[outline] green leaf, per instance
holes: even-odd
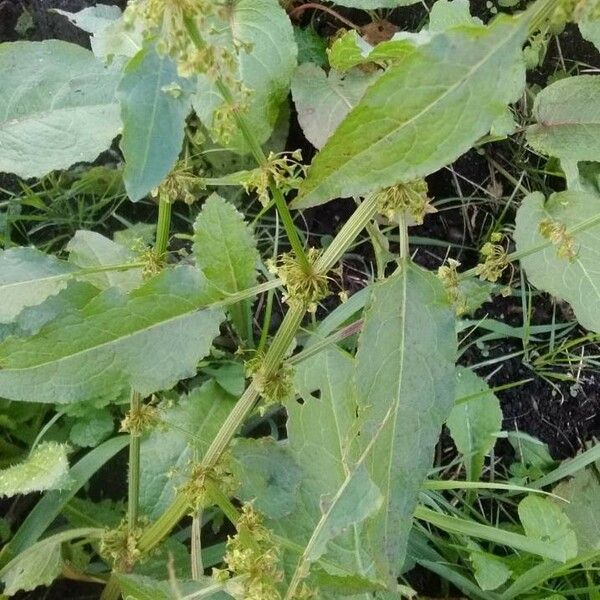
[[[471,541],[468,546],[474,549],[469,555],[469,559],[473,567],[475,579],[482,590],[492,590],[496,589],[508,580],[512,572],[502,560],[492,554],[483,551]]]
[[[347,114],[358,102],[368,87],[378,76],[377,72],[368,74],[358,70],[352,71],[344,75],[332,69],[326,74],[323,69],[312,63],[305,63],[298,68],[292,82],[292,93],[298,116],[299,123],[307,139],[317,148],[321,148]]]
[[[159,517],[175,496],[175,488],[184,482],[195,452],[200,459],[234,405],[234,399],[212,380],[205,384],[182,397],[175,406],[161,410],[161,417],[166,426],[164,430],[156,429],[143,439],[141,445],[140,509],[151,519]]]
[[[67,263],[32,248],[11,248],[0,252],[0,323],[8,323],[14,320],[24,308],[41,304],[46,299],[57,294],[66,287],[71,273],[75,269]]]
[[[126,446],[129,442],[129,436],[118,436],[103,443],[89,452],[73,465],[68,474],[69,485],[68,489],[47,492],[44,496],[29,513],[11,540],[9,544],[4,547],[0,556],[0,564],[5,565],[7,561],[18,555],[36,542],[57,517],[63,508],[100,468]]]
[[[102,530],[89,528],[69,530],[49,537],[27,549],[14,559],[0,571],[0,580],[5,584],[4,595],[11,596],[20,591],[30,591],[40,586],[50,585],[61,573],[63,564],[61,546],[64,542],[78,538],[100,537]]]
[[[495,445],[496,435],[502,428],[502,413],[498,399],[484,380],[479,377],[469,369],[462,367],[456,367],[456,386],[455,391],[456,399],[477,394],[477,398],[458,404],[453,407],[447,422],[452,437],[458,450],[464,457],[468,481],[477,481],[481,474],[485,458]]]
[[[235,461],[233,468],[236,478],[240,483],[240,488],[236,495],[245,502],[252,502],[255,508],[270,519],[281,519],[295,510],[300,486],[302,472],[285,446],[275,442],[272,438],[248,439],[241,438],[233,447],[233,454]]]
[[[100,4],[90,7],[75,13],[58,9],[51,10],[65,17],[75,26],[91,34],[90,43],[94,55],[102,59],[109,59],[115,56],[133,57],[142,47],[143,27],[137,22],[125,24],[119,7]]]
[[[69,467],[67,455],[68,445],[51,442],[43,442],[36,447],[25,461],[0,471],[0,497],[64,488],[68,481],[68,473]]]
[[[545,543],[557,553],[556,559],[563,562],[577,555],[577,539],[569,519],[551,498],[529,495],[518,504],[518,514],[527,536]]]
[[[251,287],[257,283],[257,268],[260,258],[252,231],[245,221],[243,215],[234,208],[232,204],[216,194],[212,194],[205,202],[194,224],[194,240],[193,251],[196,262],[210,283],[225,294],[231,294]],[[246,335],[247,303],[238,303],[230,307],[229,311],[234,325],[240,335]]]
[[[228,47],[237,54],[236,46],[243,45],[238,55],[239,65],[238,77],[243,86],[252,91],[248,99],[249,107],[246,113],[246,119],[257,141],[262,144],[269,138],[280,112],[281,107],[288,95],[291,78],[296,65],[297,50],[292,26],[286,13],[276,0],[238,0],[227,12],[227,20],[215,25],[216,35],[207,42]],[[222,104],[223,100],[213,84],[204,76],[200,76],[198,90],[193,100],[194,111],[208,128],[212,127],[214,110]],[[226,143],[221,139],[214,140],[238,153],[247,153],[248,149],[240,131],[236,128],[230,142]]]
[[[113,417],[109,410],[105,409],[89,409],[83,417],[78,419],[71,428],[69,434],[69,440],[74,444],[80,447],[95,447],[114,432],[114,422]]]
[[[572,235],[576,256],[572,261],[558,255],[559,248],[554,244],[521,259],[521,263],[533,285],[566,301],[571,305],[579,322],[585,327],[593,331],[600,332],[600,263],[597,256],[600,251],[600,241],[598,234],[600,223],[594,226]],[[523,201],[517,212],[514,237],[518,251],[527,251],[547,241],[540,231],[540,224],[547,219],[570,228],[597,216],[600,212],[600,199],[599,195],[583,192],[568,191],[554,194],[546,201],[540,192],[528,195]]]
[[[79,230],[69,242],[66,249],[69,253],[69,261],[82,268],[104,267],[114,265],[126,264],[134,261],[136,257],[133,251],[113,241],[98,233],[84,230]],[[86,275],[82,277],[100,289],[105,289],[111,287],[117,287],[125,291],[129,291],[139,286],[142,281],[142,272],[141,268],[122,271],[108,271]]]
[[[132,388],[144,396],[171,387],[180,380],[194,375],[198,361],[208,353],[223,317],[221,309],[205,307],[217,299],[216,293],[199,271],[191,267],[181,266],[165,271],[127,296],[113,288],[100,294],[79,311],[53,321],[33,337],[22,339],[9,338],[0,344],[0,395],[11,400],[63,403],[91,400],[115,401]]]
[[[336,197],[362,195],[385,186],[425,176],[451,162],[471,147],[476,140],[489,131],[494,121],[505,112],[506,105],[516,100],[524,87],[525,77],[521,48],[527,37],[530,19],[528,13],[519,18],[499,17],[488,27],[481,26],[461,27],[434,35],[428,43],[414,46],[397,64],[389,68],[367,91],[360,102],[348,115],[313,161],[293,207],[302,208],[318,205]]]
[[[356,402],[352,380],[353,368],[352,358],[338,350],[331,348],[302,362],[296,369],[295,386],[300,396],[299,400],[291,399],[286,402],[288,417],[287,426],[290,452],[301,469],[302,479],[294,512],[272,523],[276,532],[290,540],[302,550],[303,555],[287,552],[285,558],[289,573],[297,571],[307,575],[310,564],[324,553],[327,563],[318,565],[335,575],[351,573],[364,576],[372,575],[370,562],[359,541],[360,521],[377,508],[380,500],[378,491],[369,480],[363,465],[358,473],[350,450],[357,431]],[[345,502],[354,506],[346,506],[347,515],[341,514]]]
[[[23,42],[5,43],[0,46],[0,71],[3,75],[0,100],[0,172],[12,172],[24,178],[40,177],[56,169],[66,169],[76,162],[93,161],[99,153],[107,149],[120,130],[121,124],[115,92],[120,75],[119,65],[106,67],[87,50],[77,45],[55,40],[40,42]]]
[[[304,63],[313,63],[324,68],[327,64],[327,40],[316,32],[313,27],[309,27],[303,28],[294,26],[294,36],[298,49],[298,62],[300,65]]]
[[[577,472],[573,478],[561,482],[554,488],[553,493],[566,500],[568,504],[560,502],[560,506],[569,519],[577,537],[579,552],[583,553],[593,550],[600,550],[600,482],[597,474],[593,468],[589,468]]]
[[[142,49],[127,65],[117,93],[121,103],[121,114],[123,122],[123,133],[120,145],[125,159],[124,181],[128,195],[134,201],[138,201],[158,186],[173,168],[182,149],[185,121],[190,111],[191,80],[177,76],[177,65],[167,56],[158,54],[154,46],[150,45]]]
[[[433,5],[430,12],[428,30],[432,32],[439,32],[446,31],[454,27],[462,26],[477,25],[481,25],[481,20],[471,16],[469,0],[437,0]]]
[[[533,111],[537,124],[530,126],[527,131],[527,141],[537,151],[563,159],[600,161],[600,77],[593,75],[581,75],[560,80],[547,87],[536,96]]]
[[[396,577],[403,562],[418,493],[432,463],[435,447],[443,424],[450,413],[454,400],[456,344],[455,319],[446,299],[446,293],[437,277],[406,261],[397,273],[373,288],[370,302],[365,312],[363,329],[359,338],[356,360],[356,382],[359,410],[364,420],[360,430],[359,444],[363,449],[378,431],[378,437],[368,462],[371,477],[384,495],[384,505],[379,514],[368,522],[367,535],[370,549],[378,564],[378,570],[386,576]]]
[[[594,44],[599,51],[600,49],[600,19],[596,18],[590,18],[579,22],[578,24],[580,32],[583,38],[590,42]]]
[[[216,600],[230,600],[232,596],[222,590],[228,585],[217,582],[208,577],[201,577],[199,581],[160,581],[153,578],[141,575],[125,574],[116,574],[124,600],[180,600],[184,594],[191,599],[198,600],[209,598]]]

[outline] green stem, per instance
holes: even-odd
[[[115,576],[111,574],[111,576],[103,590],[100,596],[100,600],[117,600],[121,597],[121,593],[120,586]]]
[[[223,424],[206,453],[202,462],[204,467],[209,468],[214,466],[259,399],[260,393],[252,381]],[[315,263],[315,268],[318,272],[325,273],[335,264],[374,215],[377,207],[373,197],[369,197],[359,207],[342,228],[332,243]],[[267,378],[279,369],[306,312],[306,307],[299,304],[292,304],[286,315],[267,352],[262,367],[263,373]],[[189,510],[188,501],[184,493],[178,493],[169,508],[142,535],[138,547],[142,554],[148,552],[160,542]],[[281,283],[267,282],[270,286],[275,287]]]
[[[246,120],[245,116],[241,113],[229,88],[222,79],[216,78],[215,85],[220,94],[231,109],[237,125],[251,153],[258,164],[262,167],[267,165],[268,159]],[[310,264],[299,236],[283,194],[271,180],[269,187],[272,196],[283,223],[292,248],[296,256],[306,271],[310,270]],[[204,49],[206,45],[198,29],[194,19],[187,17],[184,22],[187,31],[194,45],[200,50]]]
[[[158,257],[163,258],[167,251],[170,231],[172,206],[170,202],[160,199],[159,202],[159,208],[157,224],[157,231],[156,236],[155,251]]]
[[[399,226],[399,240],[400,246],[399,251],[400,257],[403,261],[410,257],[409,248],[409,243],[408,228],[404,211],[400,211],[398,214]]]
[[[140,436],[139,432],[133,431],[130,435],[128,475],[128,523],[129,533],[132,534],[136,526],[138,518],[140,479]],[[132,390],[130,400],[130,415],[136,415],[140,411],[142,401],[139,393]]]
[[[194,516],[193,519],[191,531],[191,571],[192,579],[196,581],[200,580],[204,573],[204,567],[202,559],[201,531],[202,525],[202,509],[199,509]]]

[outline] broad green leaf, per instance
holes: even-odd
[[[210,283],[223,293],[230,294],[244,290],[256,284],[257,278],[257,268],[260,258],[252,231],[241,213],[236,210],[233,205],[216,194],[212,194],[205,202],[194,224],[194,240],[193,251],[196,262]],[[233,323],[240,335],[246,336],[247,303],[236,303],[229,310]]]
[[[519,518],[527,536],[534,539],[540,540],[556,550],[560,556],[556,557],[563,562],[577,555],[577,538],[568,517],[551,498],[529,495],[522,500],[518,506]]]
[[[475,398],[454,406],[447,421],[447,425],[458,450],[464,458],[468,481],[477,481],[481,474],[485,458],[495,445],[496,435],[502,428],[502,413],[498,399],[484,380],[479,377],[469,369],[462,367],[457,367],[456,374],[456,386],[455,393],[457,399],[483,393]]]
[[[69,262],[83,268],[104,267],[114,265],[126,264],[134,261],[136,257],[133,251],[113,241],[98,233],[84,230],[79,230],[69,242],[66,249],[69,253]],[[142,272],[141,268],[120,271],[116,270],[85,275],[84,279],[101,289],[112,287],[117,287],[124,291],[129,291],[139,286],[142,281]]]
[[[296,65],[297,50],[292,26],[286,13],[276,0],[238,0],[227,12],[227,20],[215,24],[216,35],[209,42],[230,47],[235,53],[239,47],[239,79],[245,88],[251,90],[246,118],[257,141],[262,144],[268,139],[277,120],[281,107],[288,95],[291,78]],[[195,111],[204,124],[211,128],[213,121],[213,112],[224,101],[213,85],[205,76],[199,76],[198,91],[193,101]],[[236,129],[229,144],[220,139],[214,140],[230,149],[242,153],[247,153],[248,149],[240,131]]]
[[[508,580],[512,572],[505,562],[492,554],[482,551],[478,545],[471,541],[468,545],[472,550],[469,555],[469,559],[472,565],[474,577],[482,590],[492,590],[496,589]]]
[[[600,19],[596,18],[594,19],[587,19],[579,22],[578,26],[580,31],[583,38],[590,42],[594,44],[599,51],[600,49]]]
[[[595,75],[581,75],[560,80],[547,87],[536,96],[533,111],[537,124],[530,126],[527,131],[527,140],[532,147],[540,152],[563,159],[600,161],[600,77]]]
[[[360,544],[359,535],[362,519],[376,509],[380,501],[379,493],[369,480],[364,468],[357,469],[350,449],[357,432],[356,403],[352,379],[353,359],[337,349],[329,349],[303,362],[296,368],[295,385],[300,397],[286,402],[288,417],[287,427],[290,452],[301,469],[302,477],[295,511],[272,524],[275,530],[301,548],[303,555],[287,552],[284,558],[290,575],[298,570],[306,576],[313,561],[323,554],[328,564],[320,563],[319,568],[331,571],[331,575],[352,573],[362,576],[372,575],[371,563]],[[345,509],[347,514],[341,514],[342,501],[354,505]],[[324,599],[331,596],[323,594]]]
[[[568,302],[572,307],[579,322],[585,327],[593,331],[600,332],[600,240],[598,236],[600,222],[594,226],[572,235],[576,255],[572,261],[558,255],[559,247],[553,244],[546,248],[521,259],[521,264],[525,270],[529,279],[536,287]],[[523,201],[517,212],[514,236],[518,251],[527,251],[547,241],[540,231],[540,225],[545,219],[570,228],[600,215],[600,196],[588,193],[567,191],[554,194],[546,201],[540,192],[528,195]]]
[[[66,287],[57,294],[49,297],[39,304],[24,308],[12,322],[0,328],[0,342],[10,335],[24,337],[38,333],[42,327],[56,318],[65,316],[83,308],[89,301],[99,294],[100,290],[89,283],[77,281],[70,279]]]
[[[24,461],[0,471],[0,497],[64,488],[68,481],[68,473],[69,467],[67,455],[68,445],[51,442],[45,442],[39,444]]]
[[[298,68],[292,82],[292,93],[298,116],[298,120],[307,139],[317,148],[321,148],[332,134],[346,115],[358,102],[368,87],[378,77],[377,73],[368,74],[358,70],[352,71],[344,75],[332,69],[327,73],[315,64],[305,63]]]
[[[65,542],[78,538],[98,538],[104,531],[100,529],[90,528],[83,528],[69,530],[49,537],[37,543],[20,554],[0,571],[0,579],[5,585],[4,594],[10,597],[20,591],[30,591],[40,586],[50,585],[61,573],[63,563],[61,545]]]
[[[69,432],[69,440],[74,444],[80,447],[95,447],[114,432],[114,420],[110,411],[105,408],[102,409],[89,409],[84,416],[78,419],[71,428]]]
[[[570,521],[577,537],[579,553],[600,549],[600,482],[596,472],[593,467],[577,472],[573,478],[563,481],[554,488],[553,493],[567,501],[568,505],[561,501],[559,505]]]
[[[208,577],[203,577],[198,581],[161,581],[147,576],[121,573],[116,576],[119,583],[124,600],[180,600],[184,595],[191,600],[200,600],[207,598],[214,600],[229,600],[234,598],[223,589],[234,586],[235,582],[229,583],[218,583]]]
[[[189,473],[190,462],[194,457],[194,451],[200,459],[234,405],[234,399],[212,380],[182,397],[175,406],[161,410],[160,414],[165,425],[164,429],[156,429],[143,439],[141,445],[141,459],[140,508],[151,519],[157,518],[174,498],[176,487],[182,484]]]
[[[115,56],[121,56],[132,57],[141,49],[143,40],[143,29],[139,23],[131,23],[125,24],[119,7],[100,4],[86,8],[76,13],[58,9],[53,9],[53,11],[65,17],[73,24],[79,28],[91,34],[90,43],[93,52],[98,58],[109,59]]]
[[[406,261],[398,272],[385,281],[374,286],[358,344],[355,377],[359,409],[363,419],[358,440],[361,448],[365,447],[378,431],[378,437],[368,462],[371,477],[384,496],[384,504],[380,512],[367,523],[367,541],[383,576],[395,578],[403,562],[419,490],[432,464],[435,447],[443,424],[450,413],[454,401],[456,344],[455,318],[446,298],[446,293],[437,277]]]
[[[106,67],[87,50],[76,45],[56,40],[49,40],[41,42],[23,42],[5,43],[0,46],[0,68],[3,78],[0,96],[0,172],[12,172],[24,178],[40,177],[55,169],[65,169],[78,162],[92,161],[103,151],[107,149],[120,130],[121,124],[115,90],[121,74],[118,65]]]
[[[313,63],[324,68],[327,64],[327,40],[322,36],[311,26],[304,28],[294,26],[294,36],[298,49],[298,64],[309,63]]]
[[[240,488],[236,495],[245,502],[252,502],[255,508],[270,519],[281,519],[295,510],[301,481],[301,470],[285,446],[277,443],[272,438],[250,439],[241,438],[233,447],[233,454],[235,461],[233,468],[236,478],[240,483]]]
[[[181,266],[165,271],[127,296],[113,288],[100,294],[79,311],[53,321],[32,337],[23,339],[9,338],[0,344],[0,396],[13,400],[60,403],[94,400],[115,401],[132,388],[146,396],[159,390],[169,389],[180,380],[195,375],[197,362],[208,353],[223,317],[221,309],[204,308],[217,299],[216,293],[199,271],[191,267]]]
[[[0,323],[9,323],[15,319],[24,308],[41,304],[46,299],[57,294],[66,287],[71,273],[75,269],[69,264],[32,248],[21,247],[0,251]]]
[[[182,149],[185,120],[191,109],[190,101],[191,81],[178,76],[176,64],[168,56],[159,54],[153,45],[147,45],[127,65],[117,93],[121,103],[121,114],[123,122],[123,133],[120,145],[125,159],[124,181],[128,195],[134,201],[140,200],[160,184],[173,168]]]
[[[504,113],[506,105],[516,100],[524,88],[525,74],[521,48],[528,35],[530,12],[518,18],[500,16],[488,27],[481,26],[459,27],[433,36],[428,43],[417,45],[370,86],[358,105],[351,111],[313,161],[293,207],[304,208],[320,204],[337,197],[362,195],[385,186],[425,176],[454,160],[473,145],[476,140],[488,132],[496,119]]]
[[[428,30],[432,32],[437,32],[446,31],[454,27],[466,25],[477,25],[481,24],[481,20],[471,16],[469,0],[437,0],[433,5],[430,12]]]

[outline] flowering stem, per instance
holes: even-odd
[[[130,434],[129,454],[128,477],[128,527],[130,535],[135,529],[138,517],[140,478],[140,437],[139,432],[133,431]],[[141,397],[139,393],[132,390],[130,400],[130,414],[134,415],[139,412],[141,405]]]
[[[268,160],[245,118],[236,105],[233,95],[221,78],[216,78],[215,86],[232,111],[237,125],[245,140],[251,153],[261,168],[267,165]],[[272,196],[285,228],[289,240],[296,257],[307,272],[310,268],[310,264],[294,223],[290,212],[281,190],[271,181],[269,187]],[[205,49],[205,43],[193,18],[185,17],[184,22],[187,31],[194,45],[200,50]]]
[[[159,208],[157,224],[157,230],[155,248],[156,255],[162,259],[167,251],[171,220],[171,203],[165,200],[161,199],[159,201]]]

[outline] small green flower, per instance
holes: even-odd
[[[499,243],[503,238],[502,234],[496,232],[491,235],[490,240],[484,244],[480,251],[480,253],[484,260],[477,265],[474,272],[482,279],[492,282],[498,281],[504,271],[509,264],[508,254],[505,248]]]

